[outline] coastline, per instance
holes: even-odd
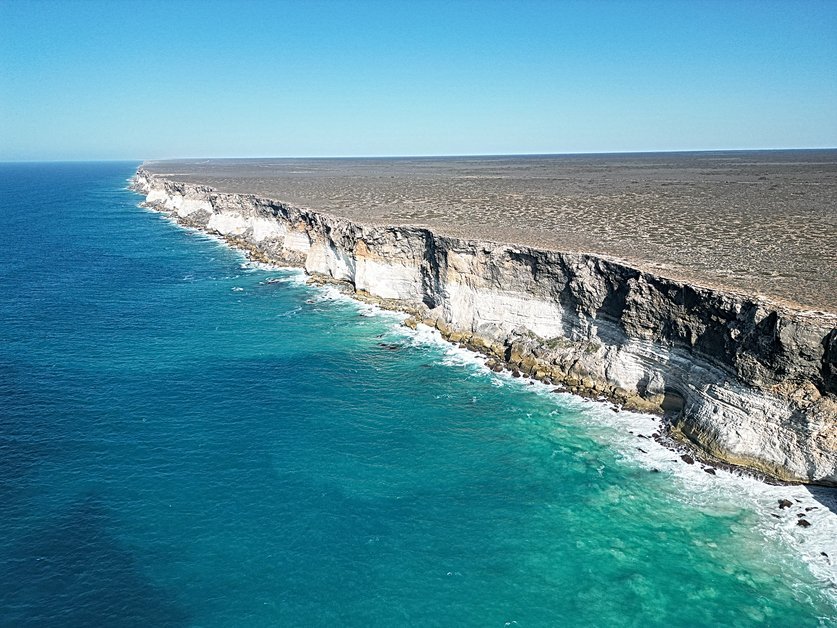
[[[323,302],[337,306],[348,305],[362,317],[372,317],[386,321],[389,331],[375,336],[381,348],[391,350],[396,346],[427,349],[434,346],[441,351],[439,362],[443,365],[467,371],[471,377],[485,378],[490,385],[547,399],[556,406],[553,412],[560,413],[562,408],[571,408],[582,422],[589,438],[617,453],[626,465],[654,476],[666,477],[670,498],[704,512],[726,512],[730,491],[737,495],[735,503],[756,513],[755,526],[764,537],[776,541],[789,551],[788,557],[800,558],[828,591],[831,599],[837,583],[837,550],[834,545],[837,522],[837,495],[833,489],[774,480],[745,468],[701,460],[689,443],[653,437],[664,425],[662,416],[627,411],[613,412],[610,402],[586,398],[564,391],[557,396],[553,387],[529,378],[514,378],[509,370],[498,372],[486,366],[487,357],[446,340],[437,329],[418,324],[416,330],[402,324],[409,315],[354,298],[344,284],[314,283],[302,268],[256,261],[243,249],[231,246],[225,238],[202,229],[182,224],[169,214],[145,207],[145,210],[177,228],[235,252],[244,262],[240,267],[277,272],[279,276],[268,276],[261,283],[297,284],[312,288],[310,302],[314,308]],[[803,528],[797,521],[802,514],[812,526]],[[690,464],[683,459],[683,454],[693,455],[695,462]],[[788,509],[780,506],[783,501],[793,503]]]
[[[695,445],[708,459],[743,467],[782,481],[837,485],[837,404],[835,400],[837,345],[834,316],[796,310],[767,301],[676,282],[596,256],[564,253],[439,235],[425,228],[368,225],[253,195],[220,193],[207,186],[177,182],[139,168],[132,189],[146,195],[145,206],[170,213],[177,222],[218,235],[257,261],[302,267],[315,282],[340,284],[356,299],[409,314],[406,324],[413,327],[420,322],[437,329],[446,340],[488,356],[488,367],[531,378],[584,397],[611,401],[621,408],[664,415],[674,435]]]

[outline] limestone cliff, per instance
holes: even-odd
[[[423,228],[366,225],[252,195],[220,193],[208,187],[168,180],[139,169],[133,187],[146,195],[146,205],[171,213],[179,222],[220,235],[263,261],[302,266],[311,276],[348,283],[359,297],[411,313],[415,319],[436,326],[448,339],[492,356],[494,363],[581,394],[611,399],[627,408],[668,414],[676,431],[715,458],[766,473],[779,479],[837,485],[837,333],[834,315],[799,311],[750,297],[683,284],[598,257],[448,237]]]

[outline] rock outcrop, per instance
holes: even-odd
[[[491,356],[495,362],[534,378],[560,385],[578,394],[609,399],[629,409],[667,414],[674,430],[713,458],[762,472],[781,480],[837,485],[837,317],[827,313],[799,311],[752,297],[685,284],[595,256],[449,237],[418,227],[366,225],[254,195],[219,193],[212,188],[170,180],[139,168],[133,188],[146,195],[146,206],[168,212],[181,223],[211,232],[248,251],[254,259],[302,267],[315,278],[349,284],[357,297],[412,314],[412,325],[420,321],[436,327],[448,339]]]

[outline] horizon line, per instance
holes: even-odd
[[[0,164],[31,163],[78,163],[161,162],[171,161],[273,159],[285,160],[304,159],[344,159],[413,159],[491,157],[549,157],[633,155],[756,152],[811,151],[824,151],[837,150],[837,146],[824,146],[820,147],[723,148],[697,149],[645,150],[548,152],[476,153],[373,154],[351,155],[294,155],[208,156],[175,157],[157,158],[112,158],[104,159],[98,158],[76,159],[34,159],[0,160]]]

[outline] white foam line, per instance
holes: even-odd
[[[138,204],[137,206],[146,212],[156,215],[163,220],[202,239],[210,241],[224,248],[232,251],[242,259],[241,268],[245,270],[258,270],[291,272],[302,277],[301,283],[305,283],[306,274],[301,268],[257,261],[249,259],[245,251],[229,244],[225,239],[218,235],[207,231],[199,227],[194,227],[180,223],[171,212],[155,209]]]
[[[282,284],[306,285],[306,276],[302,270],[293,268],[283,268],[279,269],[283,274],[277,277],[269,277],[259,282],[261,285]]]
[[[672,498],[705,512],[718,512],[721,505],[735,504],[737,510],[745,508],[759,514],[758,532],[792,551],[804,561],[816,579],[824,584],[826,593],[837,608],[837,499],[829,507],[816,499],[811,489],[804,486],[772,486],[742,472],[715,469],[715,476],[705,472],[701,463],[687,464],[681,460],[679,454],[651,438],[640,438],[638,434],[648,436],[661,430],[661,420],[656,416],[625,411],[613,412],[611,403],[591,401],[568,393],[552,393],[555,387],[524,378],[513,378],[509,372],[495,373],[485,366],[486,357],[453,344],[443,338],[438,331],[423,324],[413,330],[402,325],[408,314],[383,309],[373,304],[360,302],[333,286],[307,284],[307,276],[303,270],[247,260],[246,255],[221,238],[197,228],[182,225],[165,212],[144,208],[163,217],[172,223],[240,253],[246,259],[241,268],[289,271],[288,281],[306,285],[320,294],[316,301],[336,301],[353,305],[362,315],[388,318],[389,332],[417,346],[433,345],[443,350],[442,364],[469,368],[477,376],[487,376],[494,386],[515,385],[540,395],[549,395],[550,399],[562,407],[572,409],[586,424],[590,437],[618,451],[627,463],[668,474],[678,489],[669,493]],[[804,529],[797,525],[799,511],[803,513],[812,526]],[[780,510],[777,505],[780,499],[791,500],[792,507]]]
[[[717,514],[722,508],[732,506],[734,512],[746,509],[758,513],[757,531],[765,538],[776,542],[778,552],[783,546],[802,559],[816,579],[825,585],[826,593],[837,608],[837,504],[826,505],[817,500],[811,489],[803,485],[789,486],[767,484],[745,472],[714,468],[716,474],[707,473],[701,463],[688,464],[680,458],[681,452],[675,451],[651,438],[652,434],[662,430],[662,420],[654,415],[626,411],[614,412],[612,402],[594,401],[567,393],[553,393],[556,387],[526,378],[515,378],[507,371],[495,373],[485,365],[487,358],[446,341],[438,331],[419,323],[415,332],[399,324],[392,332],[412,340],[413,344],[434,345],[442,348],[444,353],[441,363],[450,366],[463,366],[472,370],[474,374],[488,376],[493,385],[513,385],[548,398],[562,407],[573,410],[585,425],[588,433],[594,440],[617,451],[627,464],[638,465],[650,471],[654,469],[671,477],[674,490],[668,492],[671,498],[704,512]],[[799,527],[797,513],[804,513],[811,526],[806,528]],[[778,509],[780,499],[791,500],[791,508]]]

